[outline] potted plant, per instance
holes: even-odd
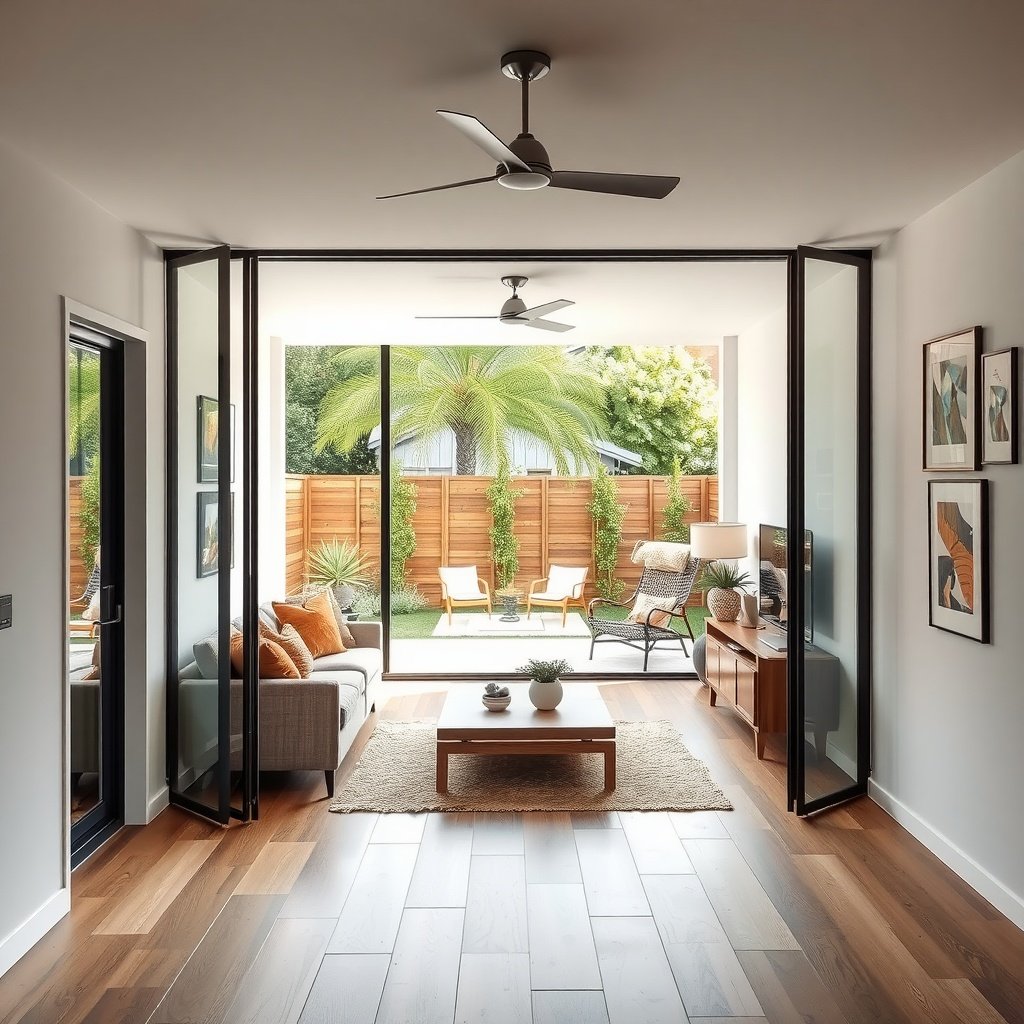
[[[530,659],[525,665],[519,667],[517,671],[530,677],[531,681],[529,692],[530,700],[538,710],[554,710],[561,701],[563,694],[560,676],[572,672],[572,666],[565,659],[549,660]]]
[[[354,587],[367,585],[371,580],[367,561],[355,545],[333,538],[321,542],[317,548],[309,554],[308,580],[312,584],[331,588],[339,607],[349,610],[355,597]]]
[[[721,622],[731,622],[737,619],[740,609],[740,596],[736,588],[743,589],[752,584],[748,573],[740,571],[738,567],[722,561],[716,561],[705,567],[697,585],[707,592],[707,606],[713,617]]]

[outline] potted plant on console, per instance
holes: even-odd
[[[738,590],[744,589],[752,583],[748,574],[737,567],[725,562],[717,561],[711,563],[704,568],[698,585],[707,592],[706,600],[709,611],[716,620],[723,622],[733,622],[738,618],[741,604]]]
[[[546,711],[556,709],[562,699],[563,691],[560,677],[572,671],[570,663],[563,659],[551,660],[530,659],[525,665],[519,667],[517,671],[530,677],[529,699],[538,710]]]

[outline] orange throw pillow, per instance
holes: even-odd
[[[268,639],[261,637],[259,643],[259,679],[300,679],[299,672],[295,664],[280,645]],[[232,630],[230,642],[230,654],[232,667],[237,676],[241,676],[243,669],[243,634],[237,630]]]
[[[281,647],[294,664],[301,679],[308,679],[314,668],[314,660],[308,648],[293,625],[287,624],[283,626],[280,633],[276,633],[264,622],[260,619],[259,626],[260,637]]]
[[[308,600],[303,607],[273,602],[273,609],[280,623],[293,625],[314,658],[343,652],[347,649],[343,644],[328,592],[324,592]]]

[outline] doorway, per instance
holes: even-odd
[[[68,406],[68,643],[70,762],[69,790],[71,866],[75,867],[117,829],[124,821],[124,636],[122,610],[124,587],[124,369],[122,341],[73,323],[67,352]]]

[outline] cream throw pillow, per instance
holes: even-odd
[[[657,613],[651,616],[650,625],[663,627],[667,627],[671,619],[669,612],[664,606],[663,599],[649,595],[641,594],[637,598],[627,620],[639,624],[646,624],[648,614],[657,609]]]

